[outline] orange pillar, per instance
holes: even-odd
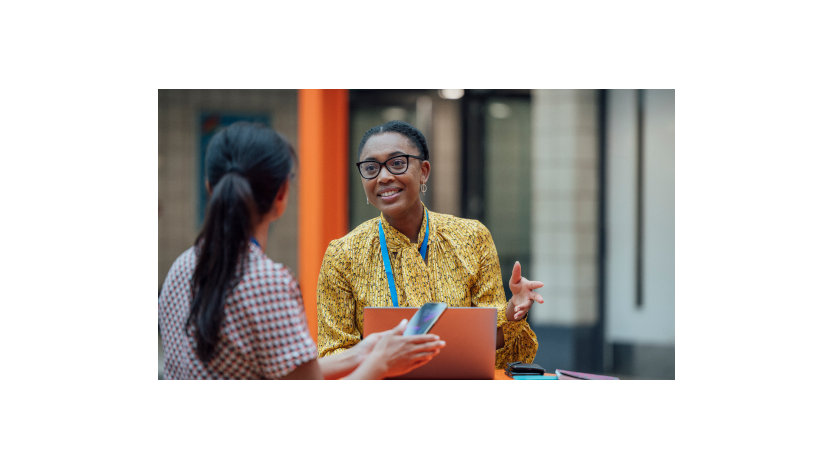
[[[316,292],[318,275],[324,253],[329,242],[346,234],[348,229],[348,95],[347,90],[299,90],[298,96],[299,138],[299,224],[298,248],[299,252],[299,280],[309,327],[313,340],[317,339]]]

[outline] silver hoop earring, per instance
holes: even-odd
[[[427,191],[427,185],[424,183],[422,183],[420,187],[422,193],[426,193]]]

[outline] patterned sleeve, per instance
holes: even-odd
[[[303,363],[317,359],[316,346],[309,333],[300,290],[294,278],[287,272],[285,277],[272,278],[266,287],[268,293],[261,305],[256,305],[254,309],[260,313],[254,317],[253,334],[254,338],[253,350],[260,369],[265,378],[273,379],[285,376]]]
[[[318,349],[319,356],[323,357],[342,352],[361,341],[361,333],[356,325],[355,314],[355,302],[352,289],[347,277],[347,255],[340,250],[338,241],[333,241],[329,245],[324,256],[318,279],[317,291]]]
[[[503,327],[505,339],[504,347],[496,351],[496,358],[495,365],[496,369],[503,369],[508,362],[519,361],[533,363],[538,347],[536,336],[526,319],[516,322],[507,321],[505,314],[507,302],[504,293],[498,255],[494,242],[488,229],[479,222],[478,247],[480,255],[480,269],[478,277],[472,296],[473,306],[488,306],[497,308],[497,327]]]

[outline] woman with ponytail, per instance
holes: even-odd
[[[436,335],[402,336],[405,323],[385,333],[368,336],[347,354],[317,360],[317,349],[309,334],[298,284],[286,267],[269,259],[264,252],[270,223],[280,218],[286,209],[295,157],[292,147],[277,133],[261,124],[236,123],[217,133],[209,143],[206,155],[206,183],[210,197],[203,226],[193,246],[180,255],[169,271],[158,300],[159,319],[164,355],[164,377],[169,379],[352,378],[379,378],[403,374],[429,361],[444,344]]]

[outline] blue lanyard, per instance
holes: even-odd
[[[250,241],[256,245],[260,248],[261,248],[260,244],[259,243],[254,237],[250,237]]]
[[[379,232],[381,248],[390,293],[393,306],[398,308],[398,300],[395,282],[388,252],[386,239],[384,233],[381,220],[379,221]],[[425,261],[427,257],[427,242],[429,231],[428,211],[425,212],[426,222],[426,228],[420,251],[422,257]]]

